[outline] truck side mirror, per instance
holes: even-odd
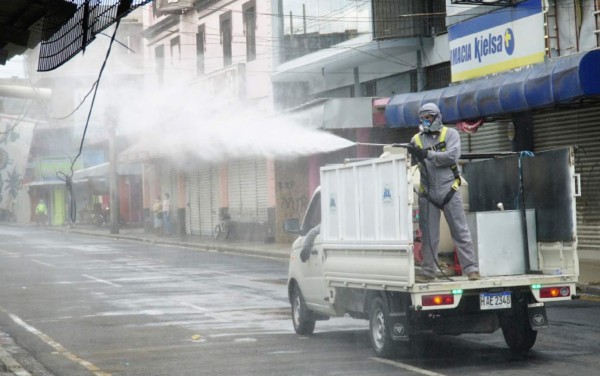
[[[298,218],[292,218],[290,219],[286,219],[284,222],[284,231],[288,232],[288,233],[300,235],[301,233],[301,229],[300,222]]]

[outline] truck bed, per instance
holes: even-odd
[[[538,250],[540,254],[540,268],[544,273],[528,273],[508,275],[489,276],[483,275],[479,281],[469,281],[466,276],[449,276],[449,280],[444,277],[438,277],[433,282],[419,284],[414,282],[417,273],[411,245],[373,244],[364,244],[353,247],[330,244],[324,246],[326,257],[323,265],[325,281],[330,287],[345,287],[380,290],[414,292],[483,289],[534,285],[535,284],[574,283],[578,282],[578,261],[574,245],[570,247],[556,244],[548,245],[540,244]]]
[[[440,278],[428,283],[420,283],[408,284],[405,278],[399,277],[397,281],[383,280],[379,281],[375,279],[367,280],[358,278],[354,279],[347,278],[341,279],[333,277],[326,277],[328,285],[334,287],[343,287],[392,291],[415,292],[433,292],[457,290],[468,290],[485,289],[506,287],[527,286],[538,284],[547,285],[557,283],[577,283],[577,275],[551,275],[529,274],[523,274],[521,275],[483,277],[477,281],[469,281],[466,276],[455,276],[449,277],[451,280]]]

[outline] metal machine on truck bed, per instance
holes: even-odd
[[[535,343],[538,330],[548,326],[544,303],[573,299],[579,272],[577,249],[575,209],[576,186],[571,149],[559,149],[540,153],[530,157],[516,155],[465,162],[462,170],[468,182],[468,207],[467,218],[480,265],[481,280],[469,281],[466,276],[444,274],[430,283],[415,284],[415,202],[409,155],[404,152],[392,153],[386,157],[321,167],[321,187],[314,193],[302,223],[296,219],[285,221],[286,230],[300,236],[293,244],[289,268],[288,288],[294,327],[298,334],[312,334],[316,321],[344,315],[370,320],[369,338],[376,355],[384,357],[393,355],[399,341],[406,341],[431,332],[438,334],[489,333],[501,329],[508,347],[517,352],[528,351]]]

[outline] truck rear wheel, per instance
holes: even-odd
[[[511,316],[509,320],[508,319],[502,327],[503,335],[506,343],[511,350],[516,353],[527,353],[534,345],[537,338],[537,331],[531,329],[526,310],[524,311],[519,311],[517,315]]]
[[[305,302],[298,285],[295,285],[292,292],[292,297],[291,301],[292,307],[292,318],[294,329],[297,334],[304,335],[309,335],[313,333],[315,328],[315,320],[310,312],[306,306]]]
[[[389,324],[390,326],[389,310],[384,300],[380,297],[377,297],[372,300],[370,307],[370,315],[369,336],[371,344],[376,356],[383,358],[388,358],[396,353],[397,345],[391,338]]]

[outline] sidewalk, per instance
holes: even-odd
[[[119,229],[119,234],[110,234],[110,228],[107,226],[89,226],[77,226],[72,228],[66,227],[49,227],[46,229],[98,236],[110,237],[116,239],[137,241],[158,244],[175,245],[190,248],[228,253],[247,254],[280,260],[286,262],[289,258],[291,248],[291,244],[266,243],[231,240],[220,241],[208,236],[190,235],[187,234],[166,236],[160,236],[150,233],[145,232],[143,228],[123,228]]]

